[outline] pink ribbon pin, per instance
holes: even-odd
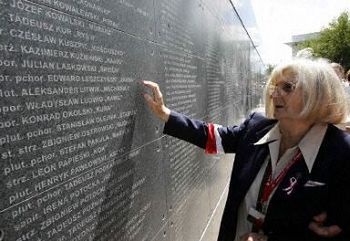
[[[295,177],[291,177],[289,180],[289,185],[288,187],[283,189],[283,191],[286,191],[289,196],[293,191],[294,186],[297,184],[297,179]]]

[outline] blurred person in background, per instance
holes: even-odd
[[[226,127],[189,118],[166,107],[158,85],[150,81],[143,81],[144,85],[152,90],[152,96],[144,94],[146,101],[153,112],[165,122],[164,133],[178,138],[203,148],[208,154],[227,153],[235,153],[235,157],[227,200],[221,223],[218,241],[320,241],[325,239],[341,241],[350,240],[350,194],[349,190],[350,178],[349,172],[350,154],[350,136],[335,126],[346,118],[347,107],[344,89],[329,63],[303,59],[297,59],[278,66],[273,70],[266,87],[265,96],[266,100],[265,107],[266,117],[258,113],[252,113],[242,124]]]
[[[334,62],[332,63],[331,64],[331,65],[334,70],[339,78],[343,83],[345,82],[344,75],[344,68],[339,64]]]
[[[348,70],[345,76],[344,83],[345,88],[344,86],[344,88],[348,98],[348,103],[350,108],[350,70]]]
[[[347,93],[348,101],[348,105],[350,109],[350,68],[346,73],[345,79],[346,81],[345,88],[345,92]],[[349,134],[350,132],[350,117],[348,114],[347,123],[345,125],[345,129]]]
[[[311,47],[307,47],[309,48],[305,48],[300,50],[296,53],[296,58],[309,59],[313,59],[314,57],[314,51]]]
[[[349,86],[350,84],[350,68],[346,73],[346,80],[347,82]]]

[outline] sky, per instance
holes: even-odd
[[[291,41],[291,36],[319,31],[323,28],[328,26],[328,23],[337,18],[341,12],[346,11],[350,12],[350,0],[263,0],[235,0],[233,4],[241,10],[241,16],[265,64],[276,64],[291,57],[291,48],[284,44]],[[253,13],[248,13],[244,9],[253,9]],[[246,12],[248,14],[242,14]]]

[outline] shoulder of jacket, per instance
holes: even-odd
[[[249,124],[250,128],[253,128],[259,130],[259,129],[263,129],[266,127],[268,127],[275,124],[277,121],[278,120],[268,118],[264,115],[260,113],[256,112],[254,112],[249,115]]]
[[[343,130],[339,129],[339,128],[332,124],[328,124],[328,128],[326,134],[326,138],[330,138],[332,140],[337,143],[338,147],[340,145],[344,145],[349,147],[350,149],[350,134]]]

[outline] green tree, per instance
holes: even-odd
[[[298,45],[299,49],[310,47],[314,50],[315,55],[318,57],[326,58],[333,62],[339,63],[346,69],[350,69],[350,20],[348,12],[343,12],[337,19],[332,21],[327,28],[324,28],[320,33],[319,37],[311,40],[306,41]]]

